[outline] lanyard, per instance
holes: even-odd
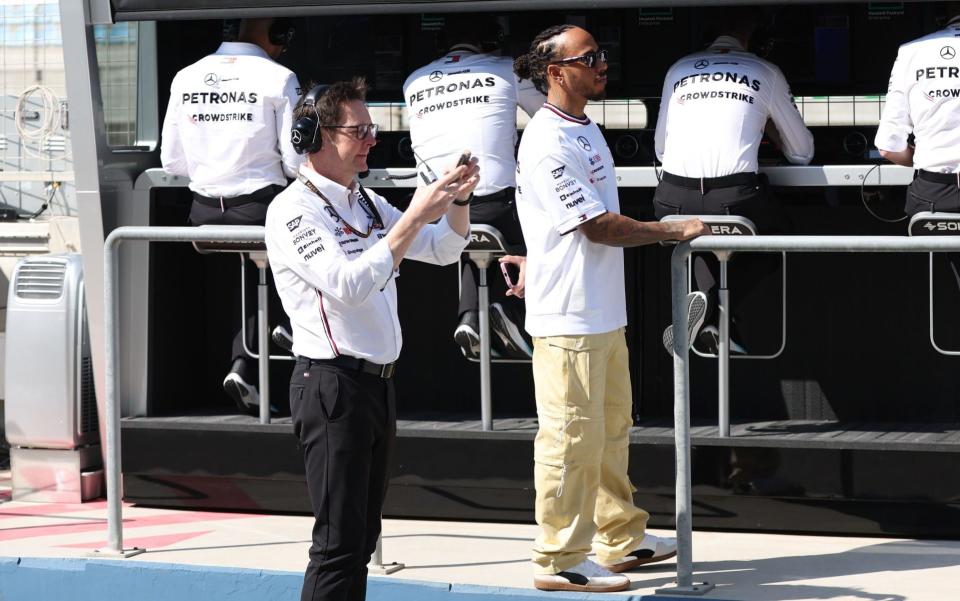
[[[298,180],[325,202],[329,214],[335,221],[343,224],[346,231],[365,239],[369,237],[373,230],[384,228],[383,222],[374,204],[367,194],[363,186],[357,183],[360,196],[358,202],[368,217],[369,221],[368,227],[365,233],[360,231],[356,228],[349,225],[347,221],[341,217],[336,209],[327,197],[306,177],[302,174],[298,174]]]

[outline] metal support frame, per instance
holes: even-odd
[[[729,263],[733,253],[729,251],[714,251],[719,263],[720,280],[718,288],[719,308],[718,350],[716,355],[699,351],[691,346],[692,352],[701,357],[718,359],[718,433],[720,437],[730,437],[730,359],[770,360],[779,357],[785,349],[786,344],[787,296],[786,292],[787,280],[787,264],[786,253],[782,253],[782,285],[781,340],[779,349],[774,354],[760,355],[739,355],[730,357],[730,326],[731,308],[728,278]],[[727,236],[756,236],[756,225],[746,217],[731,215],[690,215],[669,215],[660,220],[666,222],[697,218],[709,225],[714,235]],[[691,271],[692,253],[687,257],[687,293],[693,288]]]
[[[481,402],[481,423],[483,431],[493,431],[491,375],[491,363],[530,363],[529,359],[492,358],[491,345],[489,289],[487,270],[492,260],[508,254],[503,245],[502,236],[496,228],[485,224],[474,224],[471,228],[471,237],[475,243],[486,245],[480,248],[468,249],[464,251],[470,261],[476,264],[478,269],[478,316],[480,332],[480,359],[467,358],[471,361],[480,363]],[[462,294],[460,287],[462,268],[462,263],[458,262],[458,293]]]
[[[688,352],[690,343],[686,329],[685,300],[687,292],[687,261],[692,251],[750,252],[826,252],[835,253],[858,252],[960,252],[960,237],[931,237],[915,238],[895,236],[706,236],[678,244],[673,253],[671,261],[673,326],[675,335],[674,372],[674,403],[676,467],[677,586],[658,589],[657,593],[700,595],[713,588],[707,583],[698,584],[693,582],[692,539],[692,511],[689,370]]]
[[[246,321],[247,310],[246,305],[246,274],[244,261],[247,259],[241,254],[240,272],[241,282],[241,338],[244,352],[251,358],[259,360],[261,356],[265,356],[270,360],[278,360],[295,361],[296,357],[292,355],[272,355],[268,353],[269,345],[262,349],[258,344],[258,351],[254,352],[247,346]],[[267,284],[266,273],[269,264],[265,253],[250,253],[250,259],[258,267],[258,307],[261,293],[266,298],[269,291]]]
[[[143,549],[123,549],[122,528],[120,402],[116,395],[120,386],[119,321],[119,288],[117,280],[117,254],[122,242],[128,240],[177,242],[262,242],[264,238],[264,227],[254,226],[160,227],[126,227],[114,228],[103,244],[104,304],[105,409],[105,457],[108,535],[106,547],[97,551],[99,555],[126,557],[142,553]],[[261,423],[264,409],[263,400],[261,395]],[[267,417],[269,420],[269,405],[267,405]]]
[[[378,538],[374,552],[367,567],[369,572],[380,575],[389,575],[405,568],[405,564],[397,562],[391,562],[387,564],[383,563],[382,534]]]
[[[911,218],[908,227],[908,235],[913,236],[957,236],[960,231],[960,214],[941,212],[919,212]],[[945,356],[960,356],[960,350],[951,350],[943,348],[936,342],[934,316],[934,293],[933,280],[934,276],[933,253],[930,253],[928,259],[928,311],[929,317],[928,321],[929,339],[934,350]]]

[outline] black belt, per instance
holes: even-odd
[[[270,185],[248,194],[232,197],[210,197],[202,195],[196,192],[193,193],[194,200],[201,204],[212,207],[219,208],[230,208],[241,205],[251,203],[258,203],[267,204],[278,194],[283,190],[283,187],[278,185]]]
[[[674,185],[686,188],[699,190],[704,193],[707,189],[714,189],[731,187],[745,185],[756,185],[758,180],[757,173],[745,172],[717,177],[694,178],[679,176],[666,172],[662,172],[662,180]]]
[[[960,173],[940,173],[921,170],[917,172],[917,178],[927,181],[940,184],[954,185],[960,187]]]
[[[378,376],[385,379],[389,379],[394,375],[396,367],[396,362],[385,364],[374,363],[363,359],[342,355],[337,357],[329,359],[315,359],[304,357],[299,357],[299,359],[309,364],[309,366],[318,365],[327,365],[359,371]]]
[[[496,201],[500,201],[508,198],[513,199],[515,195],[515,188],[511,187],[508,187],[494,193],[482,196],[474,195],[471,202],[475,203],[479,203]]]

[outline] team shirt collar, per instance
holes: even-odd
[[[553,113],[562,119],[583,125],[586,125],[590,123],[590,119],[586,115],[583,117],[577,117],[570,114],[557,107],[549,102],[545,102],[542,107]]]
[[[345,187],[340,184],[329,179],[310,168],[305,164],[301,164],[299,174],[308,180],[332,203],[338,207],[348,210],[351,208],[351,203],[352,195],[356,193],[357,183],[355,179],[350,187]]]
[[[482,54],[482,49],[475,45],[467,43],[459,43],[452,46],[447,54],[448,55],[452,54],[456,54],[464,52],[470,52],[478,54]]]
[[[255,44],[243,42],[222,42],[215,54],[220,55],[232,55],[255,56],[272,60],[268,54],[259,46]]]
[[[727,48],[741,51],[745,51],[745,50],[739,40],[732,36],[726,35],[721,35],[711,44],[710,48]]]

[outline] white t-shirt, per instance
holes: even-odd
[[[298,179],[275,198],[268,208],[265,229],[267,251],[279,295],[292,326],[294,354],[308,358],[325,359],[346,355],[383,364],[395,361],[399,356],[402,340],[397,311],[394,259],[385,236],[403,214],[372,190],[366,192],[376,209],[375,213],[366,208],[357,186],[346,188],[303,166],[300,171],[330,202],[330,206]],[[450,228],[444,216],[439,222],[422,227],[404,258],[443,265],[456,262],[468,241]],[[356,233],[353,228],[370,234],[365,238]],[[376,223],[374,214],[379,214],[382,222]]]
[[[877,148],[894,152],[906,150],[909,133],[915,136],[914,168],[933,172],[954,173],[960,170],[960,55],[960,17],[954,17],[945,29],[910,42],[901,46],[892,70],[885,104],[875,140]]]
[[[655,150],[665,172],[684,177],[717,177],[745,172],[757,173],[759,147],[768,118],[772,119],[781,135],[784,155],[793,164],[808,164],[814,153],[813,138],[797,109],[785,78],[778,67],[744,50],[736,39],[722,35],[705,51],[686,56],[675,63],[666,74],[655,136]]]
[[[516,113],[518,106],[530,115],[534,114],[546,98],[529,81],[517,79],[512,70],[512,59],[474,51],[460,45],[444,56],[414,71],[405,82],[403,89],[409,116],[409,129],[413,147],[420,160],[425,161],[437,176],[453,166],[462,151],[469,148],[481,164],[480,182],[475,190],[476,196],[485,196],[515,185],[517,124]]]
[[[579,225],[608,211],[620,213],[614,160],[597,125],[587,118],[579,119],[545,103],[524,130],[519,149],[517,208],[527,248],[526,287],[526,331],[537,337],[607,333],[626,325],[623,249],[592,242],[578,229]]]
[[[166,172],[190,177],[190,189],[204,196],[229,198],[251,193],[270,185],[286,185],[288,177],[295,177],[302,158],[294,150],[290,141],[293,109],[300,96],[299,82],[293,72],[275,62],[256,44],[224,41],[216,52],[181,70],[174,78],[162,132],[161,161]]]

